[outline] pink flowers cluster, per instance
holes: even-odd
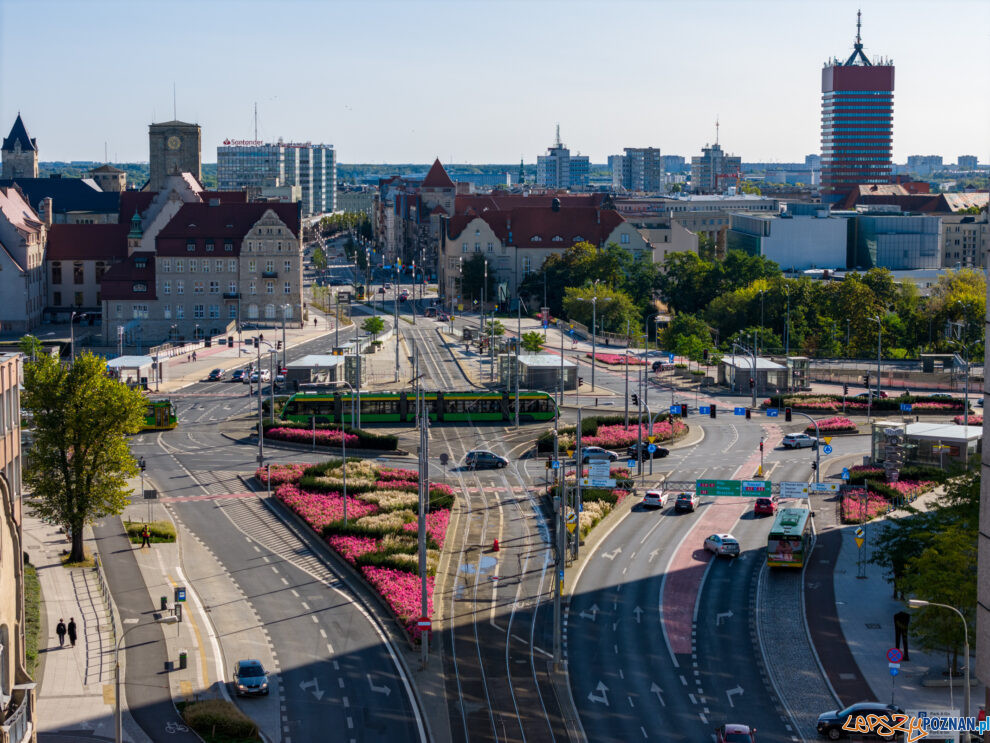
[[[858,431],[857,426],[848,418],[840,416],[817,420],[819,432],[830,432]],[[814,425],[810,425],[806,428],[806,432],[813,433],[815,429]]]
[[[912,403],[912,410],[922,410],[951,411],[960,410],[962,407],[962,401],[948,401],[946,402],[918,402]]]
[[[452,496],[456,493],[451,486],[444,483],[430,483],[429,493],[431,497],[446,496]]]
[[[899,482],[886,483],[886,487],[890,488],[906,499],[911,500],[921,494],[934,487],[935,483],[928,481],[897,481]]]
[[[648,425],[632,425],[627,428],[620,424],[600,426],[594,436],[582,438],[582,444],[608,448],[629,446],[636,443],[641,428],[643,442],[651,433]],[[657,436],[660,441],[668,441],[687,430],[685,424],[677,418],[672,421],[665,420],[654,424],[652,434]]]
[[[382,468],[378,475],[379,481],[390,481],[401,480],[418,482],[419,476],[418,471],[410,469],[390,468]]]
[[[385,490],[399,490],[411,492],[416,492],[418,489],[418,476],[417,479],[411,480],[376,480],[376,487]]]
[[[353,536],[329,535],[326,539],[327,544],[347,560],[350,564],[355,565],[358,557],[367,553],[377,551],[379,547],[379,543],[377,539],[371,537]]]
[[[861,474],[870,475],[885,476],[885,472],[883,468],[872,465],[857,465],[849,468],[851,474]]]
[[[600,353],[594,354],[594,359],[602,363],[613,365],[624,365],[628,363],[629,366],[642,366],[646,364],[644,359],[637,357],[616,354]],[[586,358],[592,358],[592,353],[586,353]]]
[[[857,489],[843,496],[841,507],[841,514],[843,523],[863,523],[887,512],[890,508],[889,502],[884,498],[878,495],[868,494],[862,489]]]
[[[403,570],[366,565],[361,568],[362,573],[368,581],[386,601],[414,639],[420,636],[416,621],[422,613],[421,596],[421,582],[419,576]],[[433,601],[434,577],[427,577],[427,614],[433,616]]]
[[[302,490],[292,483],[279,486],[274,495],[305,520],[315,531],[320,532],[324,526],[343,520],[344,498],[338,493],[313,493]],[[348,519],[355,519],[376,513],[379,509],[376,505],[348,496],[347,501]]]
[[[429,512],[426,516],[426,529],[428,536],[438,544],[441,550],[443,546],[450,519],[450,512],[447,508]],[[415,533],[418,531],[418,522],[412,522],[403,525],[403,530]]]
[[[276,486],[279,485],[298,482],[301,478],[304,470],[311,465],[305,464],[270,464],[271,484]],[[255,473],[255,477],[262,485],[269,485],[268,479],[269,467],[259,467]]]
[[[968,417],[968,425],[975,426],[981,426],[983,423],[983,416],[978,414],[973,414]],[[958,425],[963,425],[965,420],[964,415],[958,415],[953,418],[954,423]]]
[[[359,436],[352,434],[345,434],[339,429],[319,429],[315,431],[299,428],[276,427],[268,429],[265,433],[265,438],[302,443],[311,443],[315,439],[318,445],[339,447],[343,438],[347,446],[356,446],[359,440]]]
[[[630,493],[628,491],[620,489],[615,489],[611,492],[616,496],[616,507],[619,506]]]

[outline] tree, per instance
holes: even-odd
[[[21,338],[18,345],[21,352],[27,357],[33,360],[40,354],[44,354],[44,347],[42,343],[36,336],[28,334]]]
[[[532,331],[523,334],[521,341],[522,348],[530,353],[538,353],[543,349],[544,343],[544,338],[542,334],[536,331]]]
[[[590,329],[596,323],[596,333],[610,331],[625,334],[628,322],[630,327],[638,327],[640,313],[629,295],[621,290],[617,290],[601,285],[580,287],[567,287],[564,294],[563,307],[569,318],[585,325]],[[593,303],[591,299],[597,295],[597,310],[593,312]]]
[[[685,313],[676,315],[668,326],[662,333],[662,342],[665,349],[674,350],[681,348],[687,348],[697,346],[690,339],[695,338],[699,339],[703,347],[711,347],[711,332],[709,327],[701,318]]]
[[[480,253],[474,253],[472,257],[464,261],[462,266],[461,293],[462,298],[466,300],[472,300],[476,299],[480,302],[482,298],[482,288],[484,284],[486,258]],[[489,266],[486,292],[486,300],[491,303],[496,297],[495,265]]]
[[[71,365],[65,365],[48,355],[39,356],[37,361],[25,366],[22,406],[32,415],[35,427],[33,445],[27,450],[24,480],[31,493],[27,500],[30,511],[47,522],[65,526],[72,540],[70,560],[78,563],[85,559],[83,536],[84,526],[102,517],[121,513],[129,501],[126,480],[139,472],[124,436],[140,430],[146,405],[143,394],[106,375],[106,361],[85,351]]]
[[[489,337],[492,335],[499,337],[503,336],[505,332],[505,326],[498,320],[494,320],[494,322],[490,321],[485,324],[485,334]]]
[[[363,330],[373,336],[373,340],[377,339],[378,334],[382,332],[384,328],[384,322],[380,316],[373,316],[366,319],[361,326]]]
[[[318,246],[313,251],[312,258],[312,262],[315,268],[322,270],[327,267],[327,260],[326,255],[322,247]]]

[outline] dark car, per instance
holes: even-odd
[[[437,307],[427,307],[424,312],[424,316],[428,318],[433,318],[437,316]]]
[[[629,446],[626,453],[627,458],[637,460],[639,459],[648,460],[652,458],[662,458],[668,456],[670,450],[655,444],[655,451],[651,454],[649,450],[650,442],[642,442],[638,448],[636,444]]]
[[[268,675],[260,661],[256,660],[240,660],[234,665],[233,680],[235,691],[238,696],[253,695],[269,695]]]
[[[756,729],[742,724],[725,724],[715,730],[715,737],[716,743],[756,743]]]
[[[465,466],[470,469],[491,468],[504,468],[509,464],[507,459],[490,451],[484,450],[474,450],[467,453],[464,462]]]
[[[849,737],[852,731],[843,730],[843,724],[851,718],[864,717],[874,715],[883,720],[892,721],[892,715],[903,714],[903,710],[895,705],[886,705],[880,702],[861,702],[842,709],[823,713],[818,717],[817,728],[819,736],[832,740],[837,740]],[[895,740],[896,733],[885,738],[876,733],[870,733],[865,736],[861,733],[855,733],[857,738],[864,737],[875,740]]]
[[[674,364],[666,361],[654,361],[651,368],[653,372],[659,372],[672,370],[676,367]]]
[[[675,511],[695,511],[700,502],[699,496],[693,492],[683,492],[678,494],[674,504]]]
[[[244,369],[238,369],[233,371],[229,380],[231,382],[242,382],[246,373]]]
[[[208,377],[208,381],[222,381],[225,377],[226,372],[222,369],[218,368],[211,371]]]

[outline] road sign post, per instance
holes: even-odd
[[[857,546],[857,579],[866,579],[865,564],[862,547],[865,542],[865,531],[861,525],[855,529],[855,539]]]

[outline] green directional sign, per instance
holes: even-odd
[[[772,482],[762,480],[733,480],[699,479],[696,483],[696,491],[699,496],[728,497],[760,497],[769,496],[772,490]]]

